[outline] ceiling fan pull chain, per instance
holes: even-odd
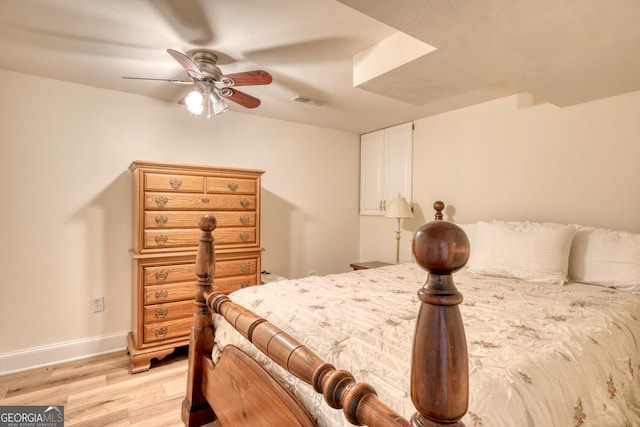
[[[205,90],[204,94],[203,101],[206,107],[206,118],[209,119],[212,117],[211,111],[210,90]]]

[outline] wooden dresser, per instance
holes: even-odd
[[[217,219],[217,227],[213,234],[216,247],[215,289],[225,293],[244,287],[260,284],[261,262],[260,231],[260,182],[263,171],[135,161],[129,167],[133,174],[133,231],[132,266],[132,330],[128,336],[128,349],[131,361],[130,369],[132,373],[148,370],[152,359],[160,359],[173,352],[176,347],[187,345],[194,312],[195,277],[195,258],[201,232],[198,227],[198,220],[205,213],[212,213]]]

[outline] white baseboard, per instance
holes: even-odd
[[[0,376],[35,368],[42,367],[69,361],[76,360],[126,349],[128,332],[125,332],[116,334],[89,338],[66,342],[9,353],[0,354]]]

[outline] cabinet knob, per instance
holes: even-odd
[[[161,272],[156,272],[155,275],[156,280],[160,281],[162,280],[166,280],[168,277],[169,273],[166,271],[159,271]]]
[[[168,291],[158,291],[154,293],[156,294],[155,295],[156,299],[161,300],[165,300],[168,296]]]
[[[173,189],[178,189],[181,187],[182,183],[182,181],[177,179],[172,179],[171,181],[170,179],[170,184]]]
[[[164,245],[168,240],[168,236],[164,235],[158,235],[160,236],[155,236],[154,241],[155,239],[156,244],[160,245]]]
[[[166,203],[167,205],[168,200],[167,198],[163,196],[158,196],[160,197],[155,197],[155,199],[154,200],[158,208],[159,207],[165,207]]]
[[[239,221],[244,225],[248,224],[250,222],[250,218],[247,216],[241,216],[240,218],[239,216]]]
[[[201,198],[202,203],[206,204],[210,203],[210,199],[207,197],[202,197],[202,200]]]
[[[154,332],[155,336],[158,337],[163,337],[168,334],[168,330],[166,327],[162,327],[164,328],[156,329]]]
[[[242,199],[240,202],[240,203],[243,208],[247,208],[250,204],[250,201],[246,199]]]
[[[238,187],[238,184],[234,182],[229,182],[228,185],[229,190],[233,192],[237,191]]]
[[[156,309],[155,312],[155,317],[158,318],[164,318],[167,316],[168,312],[168,310],[166,309]]]
[[[248,264],[244,264],[240,266],[240,271],[243,273],[248,273],[250,270],[250,265]]]
[[[162,216],[156,216],[155,218],[155,222],[158,226],[162,227],[165,226],[168,220],[168,217]]]
[[[239,238],[243,241],[245,241],[249,239],[250,237],[249,233],[244,233],[244,232],[239,234]]]
[[[251,285],[249,283],[248,281],[243,281],[239,283],[240,287],[241,288],[245,288]]]

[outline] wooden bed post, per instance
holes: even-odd
[[[206,303],[205,294],[212,293],[212,280],[215,270],[215,256],[212,233],[216,226],[216,219],[211,215],[204,215],[199,222],[199,227],[203,231],[200,240],[196,262],[196,274],[198,278],[196,287],[194,320],[190,337],[189,349],[187,389],[186,396],[182,405],[182,420],[186,426],[199,426],[214,421],[216,418],[202,391],[201,382],[203,367],[203,355],[211,356],[214,340],[212,321],[212,315]]]
[[[470,252],[469,241],[463,230],[455,224],[441,220],[444,203],[438,201],[433,204],[436,211],[436,221],[429,222],[418,229],[412,243],[412,249],[417,263],[428,272],[427,283],[417,294],[422,302],[416,326],[412,356],[411,391],[412,400],[418,412],[411,418],[412,427],[450,426],[464,426],[460,419],[467,413],[469,396],[468,375],[468,360],[465,333],[458,305],[462,302],[463,298],[456,288],[451,274],[463,267],[468,260]]]

